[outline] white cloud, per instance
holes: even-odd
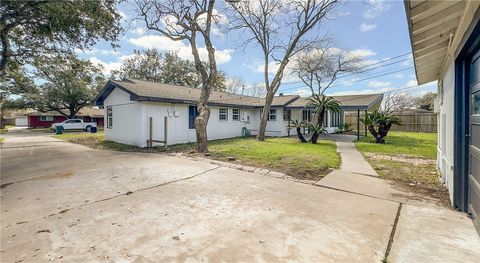
[[[405,87],[417,86],[418,84],[416,80],[414,79],[407,81],[405,85]]]
[[[391,85],[391,82],[386,82],[374,80],[370,81],[369,80],[368,87],[379,88],[387,87]]]
[[[390,5],[386,4],[384,0],[367,0],[366,3],[367,7],[363,14],[364,18],[368,19],[372,19],[377,17],[388,11],[390,9]]]
[[[190,46],[181,41],[174,41],[164,36],[150,35],[146,35],[138,38],[130,38],[129,42],[134,45],[145,48],[155,48],[160,50],[173,51],[177,52],[180,58],[185,59],[193,60],[193,58]],[[234,49],[227,49],[221,50],[217,49],[215,53],[217,64],[222,64],[227,62],[231,60]],[[208,61],[208,53],[206,48],[198,48],[199,53],[201,60]]]
[[[375,56],[377,53],[369,49],[357,49],[350,51],[350,53],[353,56],[357,56],[363,58],[373,56]]]
[[[132,32],[132,33],[137,35],[139,36],[143,36],[145,34],[146,30],[145,28],[141,27],[137,27],[129,31]]]
[[[78,49],[74,49],[77,54],[85,54],[92,55],[96,54],[107,55],[119,55],[120,53],[121,52],[111,49],[101,49],[94,48],[90,49],[82,50]]]
[[[101,60],[96,57],[90,57],[89,59],[92,64],[93,62],[93,64],[101,67],[102,69],[103,74],[108,75],[110,75],[111,71],[114,70],[119,70],[121,66],[121,62],[105,62]]]
[[[363,32],[367,32],[372,30],[376,28],[377,26],[377,24],[372,24],[362,23],[360,26],[360,31]]]

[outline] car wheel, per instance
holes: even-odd
[[[91,126],[88,126],[84,129],[88,132],[92,131],[91,130]]]

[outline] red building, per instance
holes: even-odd
[[[56,111],[40,112],[36,111],[25,114],[28,118],[28,128],[46,128],[50,127],[54,123],[62,122],[68,118]],[[81,110],[77,114],[77,119],[82,119],[86,122],[93,122],[97,123],[97,126],[102,127],[104,126],[104,109],[86,108]]]

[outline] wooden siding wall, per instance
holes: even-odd
[[[419,132],[437,133],[437,113],[400,113],[396,115],[402,120],[403,124],[402,126],[394,125],[391,130],[394,131]],[[352,129],[355,131],[357,130],[357,112],[345,112],[345,123],[351,124]],[[360,131],[364,132],[365,129],[363,123],[360,123]],[[364,118],[364,113],[361,111],[360,118]]]

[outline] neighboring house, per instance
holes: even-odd
[[[423,84],[433,81],[438,81],[437,98],[435,102],[435,110],[438,114],[439,125],[437,154],[438,158],[438,168],[449,191],[452,204],[458,210],[468,212],[472,217],[476,228],[480,233],[480,50],[480,1],[406,1],[405,4],[415,65],[418,84]]]
[[[62,122],[68,118],[56,111],[52,111],[44,112],[35,111],[24,114],[25,116],[17,116],[16,123],[17,126],[27,126],[30,128],[46,128],[50,127],[54,123]],[[104,117],[103,109],[89,108],[84,108],[78,112],[76,118],[82,119],[86,122],[93,122],[97,123],[97,126],[103,126],[103,115]],[[24,119],[20,118],[26,118],[26,125]],[[67,113],[67,111],[64,112]]]
[[[176,144],[196,141],[194,122],[197,115],[196,102],[200,96],[201,89],[197,89],[137,80],[126,80],[122,81],[109,81],[96,100],[96,106],[104,106],[106,123],[105,136],[106,140],[145,147],[149,139],[157,141],[167,141],[167,144]],[[239,95],[222,92],[212,91],[209,101],[210,111],[210,117],[207,128],[208,139],[219,139],[237,137],[241,136],[244,127],[252,131],[253,136],[258,132],[260,121],[260,116],[264,103],[262,98]],[[288,128],[289,120],[293,119],[310,121],[314,120],[312,109],[306,108],[307,100],[298,96],[292,96],[281,95],[274,98],[267,124],[266,135],[276,137],[294,135],[295,131]],[[341,102],[343,110],[366,110],[380,106],[383,97],[382,93],[374,95],[340,96],[334,97]],[[325,126],[329,132],[334,132],[339,125],[343,124],[343,112],[334,114],[329,112],[325,122]],[[150,127],[150,117],[152,123]]]

